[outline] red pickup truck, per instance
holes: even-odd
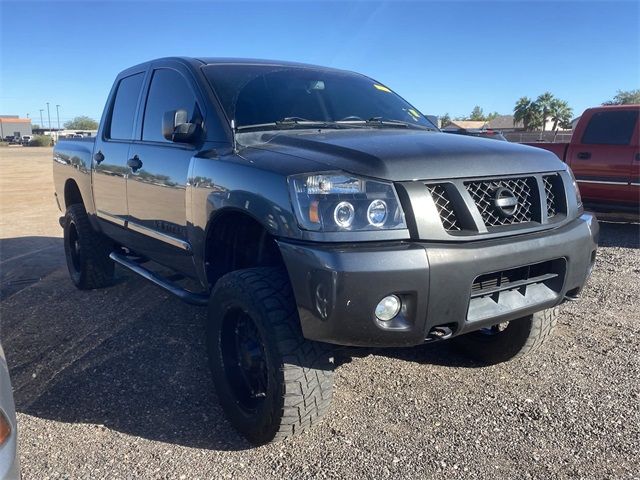
[[[530,143],[530,145],[551,151],[571,167],[577,180],[583,200],[591,209],[602,211],[638,213],[640,202],[640,150],[639,145],[640,127],[638,123],[640,115],[640,105],[623,105],[588,108],[580,118],[571,139],[571,143]]]

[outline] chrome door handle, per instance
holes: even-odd
[[[139,157],[136,154],[135,156],[131,158],[127,161],[127,165],[131,168],[133,172],[135,172],[141,168],[143,164]]]

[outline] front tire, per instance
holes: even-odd
[[[287,273],[281,268],[253,268],[229,273],[218,281],[211,295],[208,312],[207,331],[207,344],[211,369],[220,403],[233,426],[251,443],[258,445],[281,440],[299,433],[318,422],[328,409],[331,401],[333,385],[333,359],[328,345],[307,340],[303,336]]]
[[[114,263],[109,257],[112,245],[108,238],[93,229],[90,223],[85,209],[82,204],[72,204],[67,209],[64,222],[64,245],[67,264],[71,279],[77,288],[82,290],[102,288],[112,283],[114,272]]]
[[[557,324],[558,307],[538,312],[532,315],[508,322],[506,326],[502,324],[466,334],[452,339],[453,343],[461,353],[479,362],[490,365],[529,355],[535,352],[549,339]]]

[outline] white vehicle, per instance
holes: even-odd
[[[11,384],[9,378],[9,374],[3,350],[0,343],[0,479],[5,480],[14,480],[20,478],[18,457],[17,452],[17,430],[15,410]]]

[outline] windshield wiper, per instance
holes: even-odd
[[[303,128],[332,128],[337,129],[349,127],[339,124],[338,122],[318,120],[310,120],[299,117],[284,117],[283,119],[273,122],[262,124],[243,125],[236,127],[236,131],[265,130]]]
[[[324,122],[311,120],[305,118],[293,116],[291,117],[285,117],[273,123],[286,125],[289,124],[297,124],[318,123],[322,123]]]
[[[367,120],[343,120],[335,121],[311,120],[299,117],[285,117],[280,120],[262,124],[243,125],[235,128],[236,132],[302,128],[329,128],[338,129],[371,126],[402,128],[410,128],[423,130],[436,131],[429,127],[399,120],[386,119],[377,116],[372,117]]]
[[[356,124],[370,126],[394,127],[399,128],[411,128],[424,130],[435,131],[434,129],[426,126],[400,120],[386,119],[380,116],[376,116],[370,118],[366,120],[351,120],[341,121],[338,123],[349,124]]]
[[[365,123],[367,125],[374,125],[391,126],[405,128],[414,128],[426,130],[434,130],[426,126],[400,120],[390,119],[385,119],[379,116],[368,118]]]

